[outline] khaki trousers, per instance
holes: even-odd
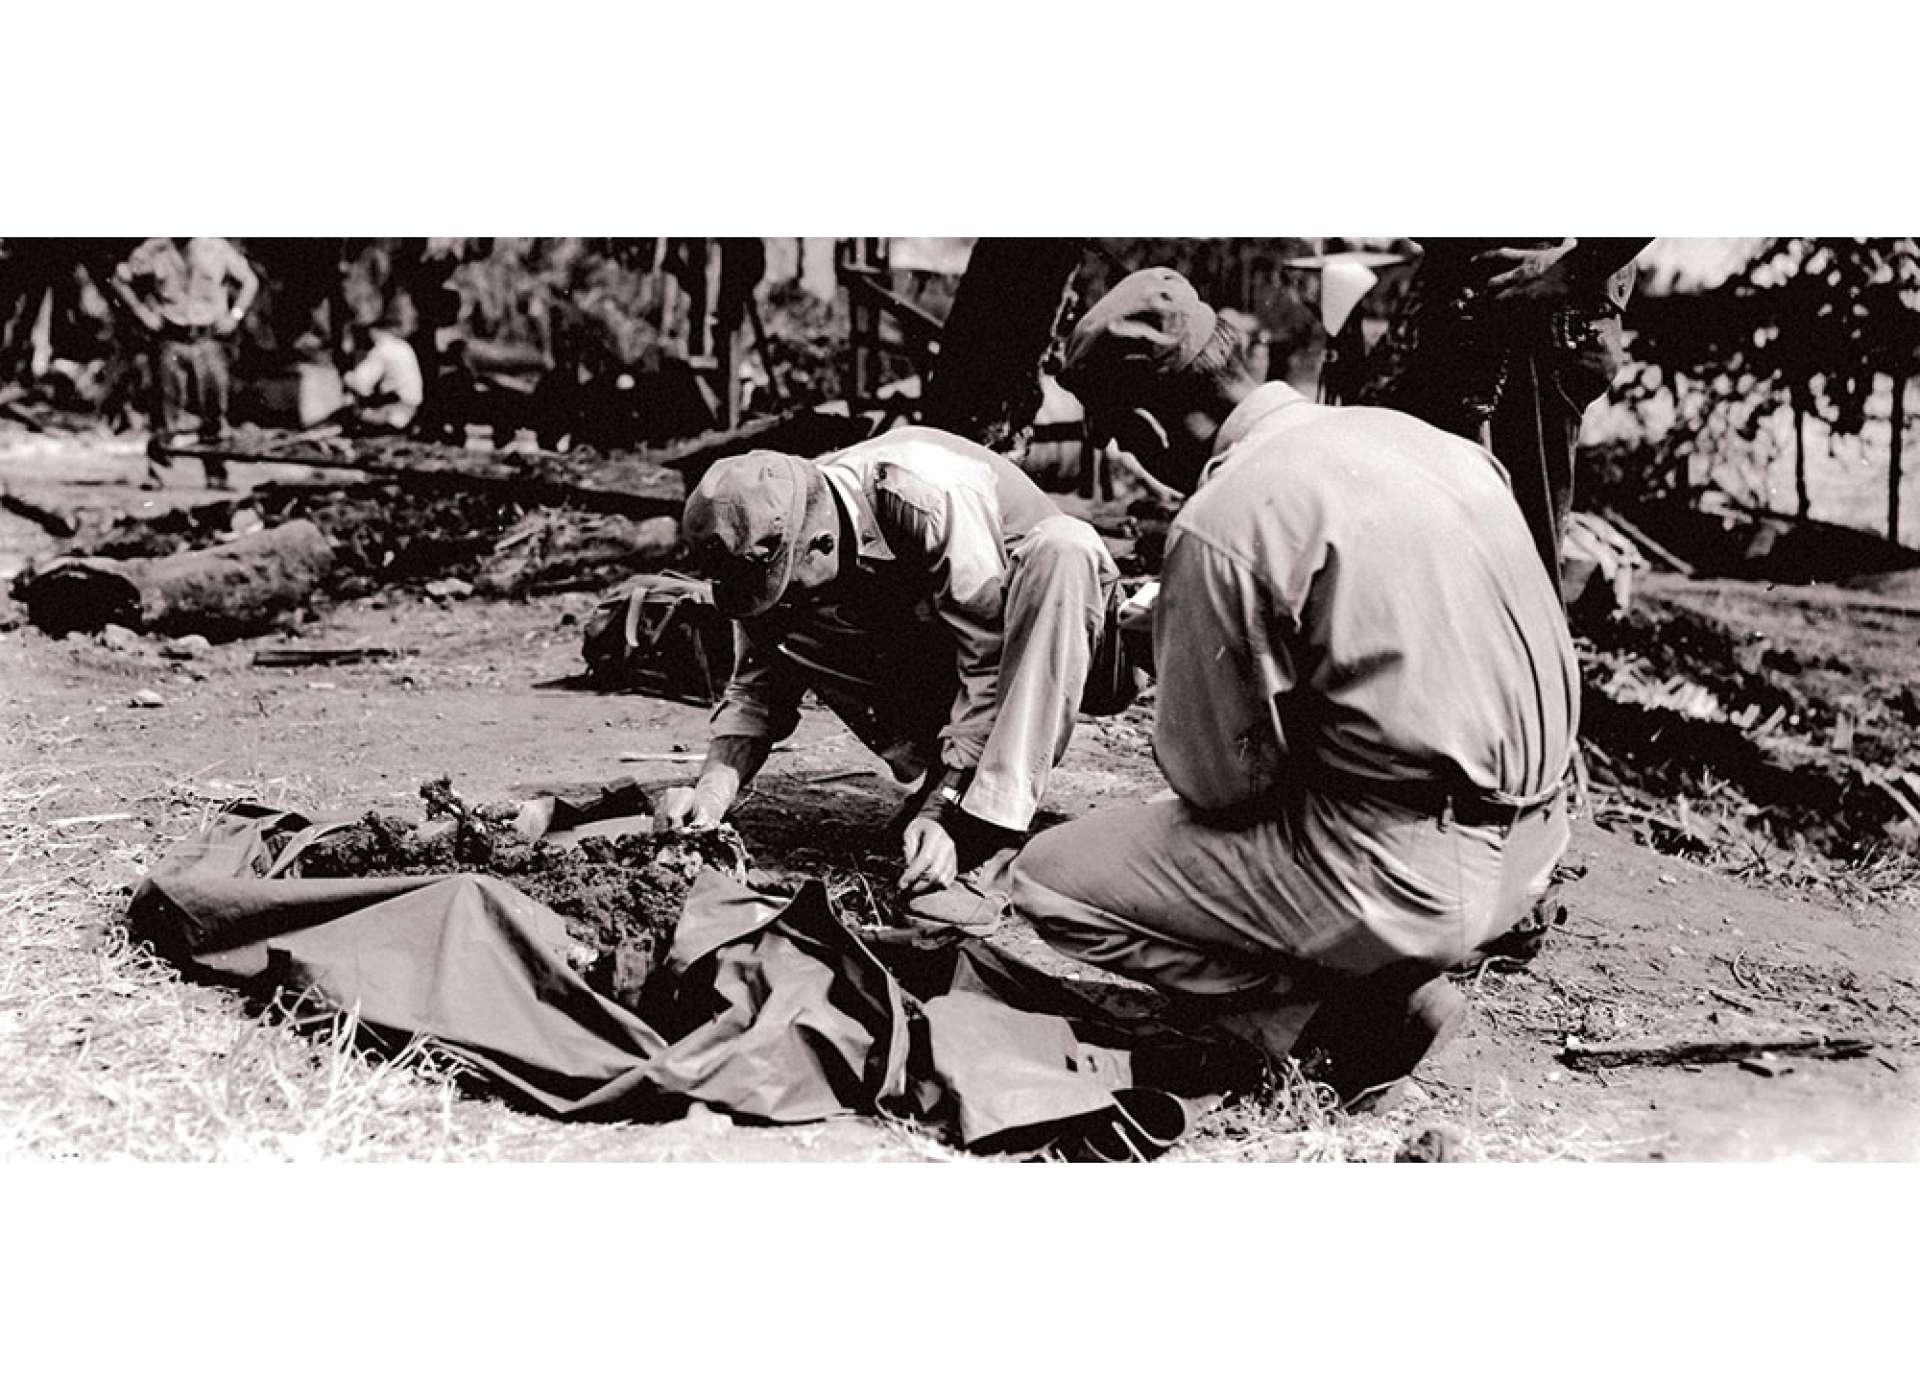
[[[1102,812],[1045,831],[1029,842],[1012,866],[1012,902],[1050,944],[1075,958],[1169,991],[1205,995],[1293,987],[1309,1002],[1328,975],[1355,977],[1411,961],[1442,972],[1518,923],[1543,893],[1569,838],[1564,797],[1507,825],[1470,825],[1424,816],[1388,802],[1302,793],[1275,814],[1235,821],[1208,820],[1176,798]]]

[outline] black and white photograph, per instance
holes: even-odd
[[[8,1149],[183,1159],[265,1156],[1175,1160],[1905,1159],[1920,1123],[1912,933],[1920,855],[1920,490],[1901,491],[1920,323],[1920,241],[1909,238],[179,238],[7,240],[4,438],[14,852],[38,871],[18,886]]]
[[[0,217],[0,1151],[38,1317],[111,1251],[145,1280],[185,1253],[235,1295],[313,1250],[370,1277],[412,1259],[435,1306],[544,1280],[527,1330],[602,1328],[596,1308],[691,1310],[776,1352],[810,1345],[754,1293],[771,1259],[831,1261],[811,1292],[848,1327],[983,1363],[996,1319],[1045,1352],[1067,1334],[1122,1348],[1159,1289],[1247,1267],[1151,1334],[1140,1389],[1260,1387],[1178,1359],[1349,1317],[1321,1360],[1362,1357],[1368,1328],[1517,1291],[1528,1310],[1646,1304],[1669,1342],[1860,1295],[1863,1320],[1913,1299],[1827,1251],[1913,1239],[1893,1206],[1920,1156],[1920,257],[1893,128],[1839,99],[1801,104],[1749,36],[1681,22],[1707,67],[1639,12],[1613,36],[1545,30],[1512,57],[1472,15],[1219,16],[807,10],[612,20],[578,12],[390,16],[356,5],[291,21],[115,19],[101,66],[40,20]],[[1049,1331],[1050,1292],[1145,1284],[1145,1292]],[[1816,52],[1889,74],[1895,47],[1809,39]],[[1699,1358],[1677,1394],[1768,1377]],[[466,1390],[481,1352],[461,1346],[459,1379],[428,1367],[410,1389]],[[1048,1386],[1100,1390],[1063,1352]],[[547,1235],[598,1256],[576,1274]],[[900,1268],[936,1281],[918,1312]]]

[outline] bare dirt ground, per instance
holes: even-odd
[[[434,601],[417,588],[345,603],[299,629],[301,644],[391,646],[399,659],[289,671],[254,668],[258,638],[171,661],[152,640],[115,650],[94,637],[47,638],[0,603],[0,778],[0,1156],[354,1156],[645,1159],[928,1159],[955,1155],[913,1131],[847,1119],[800,1129],[746,1129],[704,1112],[669,1126],[581,1126],[552,1123],[458,1091],[429,1061],[374,1065],[247,1019],[229,994],[190,986],[127,945],[116,916],[141,873],[220,802],[248,795],[310,811],[416,810],[419,782],[444,773],[476,799],[594,788],[626,774],[658,787],[689,779],[704,743],[702,709],[576,688],[584,594],[523,601]],[[1843,884],[1793,891],[1664,854],[1581,822],[1569,860],[1587,871],[1569,890],[1570,921],[1528,965],[1493,963],[1474,979],[1470,1030],[1423,1066],[1403,1107],[1369,1120],[1303,1110],[1297,1101],[1242,1106],[1211,1118],[1171,1155],[1176,1159],[1389,1158],[1421,1130],[1439,1125],[1467,1159],[1920,1159],[1920,906],[1911,890],[1867,895]],[[763,776],[738,823],[761,867],[888,884],[892,853],[867,844],[899,798],[877,764],[824,713],[813,713]],[[1555,1059],[1570,1034],[1588,1040],[1709,1038],[1808,1029],[1865,1037],[1881,1048],[1863,1059],[1576,1071]],[[8,456],[0,476],[64,504],[149,512],[203,498],[195,471],[164,493],[137,490],[142,464],[129,448]],[[1081,729],[1049,799],[1048,821],[1156,792],[1144,705]],[[0,515],[0,574],[53,545],[35,525]],[[1085,975],[1012,920],[992,937],[1060,975]],[[258,481],[261,469],[235,468],[237,490]],[[144,689],[164,703],[135,708]]]

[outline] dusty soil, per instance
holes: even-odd
[[[1493,963],[1475,976],[1470,1030],[1425,1065],[1413,1087],[1411,1116],[1456,1128],[1492,1157],[1916,1159],[1920,1151],[1920,915],[1912,894],[1826,881],[1791,889],[1660,852],[1582,821],[1569,859],[1586,872],[1569,890],[1570,919],[1530,964]],[[112,648],[89,636],[55,640],[18,625],[0,633],[0,728],[87,755],[89,778],[49,797],[39,809],[48,820],[110,816],[127,838],[101,846],[103,867],[131,886],[142,871],[124,852],[156,852],[191,829],[211,802],[248,795],[313,811],[417,810],[420,780],[444,772],[476,800],[590,793],[625,774],[654,789],[689,780],[703,746],[704,710],[644,696],[597,694],[573,685],[589,595],[449,602],[406,587],[342,602],[297,629],[301,644],[391,646],[398,658],[305,670],[255,669],[246,640],[178,661],[143,643]],[[898,863],[872,840],[903,794],[828,714],[811,712],[736,816],[758,869],[774,878],[823,874],[852,918],[883,910]],[[1857,1060],[1574,1071],[1555,1059],[1567,1039],[1688,1038],[1816,1029],[1871,1038],[1877,1052]],[[580,1156],[868,1156],[898,1136],[882,1125],[838,1123],[825,1130],[709,1130],[699,1125],[582,1135]],[[1048,822],[1156,792],[1144,707],[1081,729],[1048,801]],[[141,494],[137,455],[0,462],[0,472],[66,504],[156,511],[205,499],[197,489]],[[1012,920],[990,937],[1057,974],[1098,982]],[[0,516],[0,573],[53,544],[29,522]],[[1206,1129],[1185,1155],[1263,1156],[1260,1137],[1229,1126]],[[1824,638],[1837,647],[1844,620],[1819,619]],[[156,692],[161,707],[134,707],[140,690]]]

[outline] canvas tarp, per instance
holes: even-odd
[[[291,994],[355,1014],[376,1036],[427,1039],[515,1101],[561,1117],[662,1119],[696,1102],[753,1122],[798,1123],[851,1113],[911,1117],[939,1124],[968,1146],[1098,1157],[1152,1155],[1186,1128],[1190,1095],[1219,1079],[1220,1049],[1145,1017],[1118,1018],[1039,971],[964,935],[893,935],[867,944],[840,924],[817,881],[790,896],[757,891],[710,869],[691,888],[662,972],[666,990],[651,1021],[593,990],[568,961],[565,921],[503,880],[481,874],[355,879],[296,878],[294,855],[329,829],[295,813],[245,806],[178,847],[134,893],[134,931],[181,968],[270,999]]]

